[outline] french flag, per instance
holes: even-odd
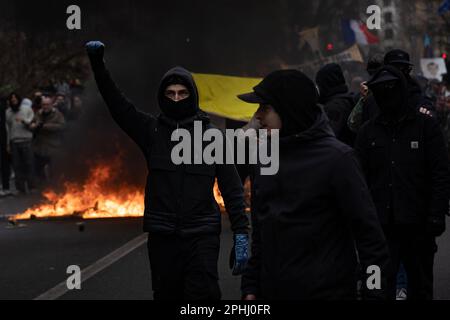
[[[342,28],[345,42],[348,44],[354,44],[355,42],[362,45],[376,44],[380,42],[379,38],[373,34],[369,32],[368,28],[367,28],[366,24],[356,20],[342,20]]]

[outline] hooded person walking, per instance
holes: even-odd
[[[199,109],[197,88],[191,75],[187,70],[179,67],[172,69],[163,77],[158,93],[158,100],[162,113],[157,118],[137,110],[116,86],[107,70],[103,59],[104,46],[100,41],[88,42],[86,47],[99,89],[113,118],[117,123],[141,149],[146,159],[149,172],[147,182],[145,198],[144,231],[149,233],[148,248],[152,277],[154,300],[218,300],[221,295],[218,283],[218,272],[217,267],[220,243],[221,215],[213,194],[213,189],[216,178],[223,197],[234,235],[234,274],[241,273],[247,261],[248,231],[248,219],[245,214],[243,188],[234,165],[216,164],[187,164],[175,165],[171,158],[171,153],[176,144],[171,139],[173,132],[179,129],[186,129],[193,137],[194,121],[199,121],[205,130],[212,127],[207,116]]]
[[[330,124],[337,138],[341,141],[351,146],[353,145],[355,137],[354,133],[347,127],[347,121],[355,105],[355,99],[354,95],[350,93],[341,68],[337,63],[332,63],[326,65],[319,70],[316,76],[316,83],[319,89],[319,101],[324,107],[324,109],[330,121]]]
[[[433,298],[433,269],[434,257],[437,250],[435,238],[443,234],[446,228],[445,217],[448,212],[449,176],[447,150],[442,132],[436,120],[428,115],[418,111],[416,105],[411,103],[410,87],[404,73],[394,66],[387,65],[380,69],[367,84],[372,92],[380,111],[378,115],[363,125],[358,134],[356,145],[377,210],[378,215],[387,239],[392,260],[392,267],[388,284],[390,298],[395,300],[395,289],[396,275],[401,261],[404,265],[408,279],[408,299],[421,300]]]
[[[387,245],[367,186],[353,150],[336,138],[328,122],[328,118],[318,104],[318,95],[314,82],[297,70],[284,70],[271,73],[250,93],[239,96],[244,102],[261,104],[255,116],[263,129],[269,130],[272,136],[278,129],[280,134],[279,155],[279,172],[274,175],[256,175],[254,179],[252,207],[252,255],[242,279],[242,292],[245,300],[264,299],[287,300],[320,299],[324,300],[356,298],[358,260],[365,272],[369,266],[375,265],[381,268],[379,289],[364,287],[364,298],[384,298],[384,274],[389,260]]]

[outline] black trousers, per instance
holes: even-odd
[[[211,301],[220,300],[221,296],[221,292],[218,283],[218,261],[220,246],[220,239],[219,235],[205,235],[192,237],[168,236],[156,235],[150,234],[148,241],[148,251],[149,255],[152,279],[152,284],[155,300],[176,300],[199,301]]]
[[[15,176],[16,189],[21,192],[25,192],[26,190],[25,184],[27,183],[29,189],[33,189],[35,186],[34,158],[34,156],[32,149],[32,142],[30,141],[28,142],[11,142],[12,163],[14,168]]]
[[[48,182],[50,177],[48,175],[46,171],[46,166],[51,166],[51,158],[46,156],[42,156],[35,153],[34,155],[35,163],[35,168],[36,176],[39,180],[40,183]]]
[[[11,174],[10,163],[10,157],[6,149],[6,146],[2,145],[0,147],[0,158],[1,174],[1,178],[3,190],[9,190],[10,188],[10,178]]]
[[[418,225],[392,225],[388,226],[383,226],[390,251],[391,257],[391,268],[388,277],[388,286],[389,298],[395,300],[397,275],[399,269],[400,263],[403,263],[407,276],[407,288],[408,300],[432,300],[434,287],[433,284],[434,279],[433,277],[434,259],[437,248],[436,242],[434,237],[425,233],[422,226]]]

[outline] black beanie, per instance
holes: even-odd
[[[331,96],[341,93],[348,93],[348,88],[341,68],[337,63],[332,63],[326,65],[319,70],[316,76],[316,82],[319,89],[320,97],[320,103],[326,103]]]

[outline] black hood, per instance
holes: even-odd
[[[286,142],[291,141],[299,141],[304,142],[318,139],[326,137],[335,137],[333,130],[329,124],[329,120],[324,110],[319,107],[320,112],[318,113],[316,118],[312,126],[306,130],[302,132],[295,135],[280,139],[281,142],[286,141]]]
[[[300,71],[296,70],[281,70],[273,72],[269,75],[258,85],[254,88],[254,92],[259,96],[263,97],[273,107],[280,117],[282,122],[281,136],[287,136],[297,134],[306,130],[312,126],[317,117],[320,112],[318,105],[318,93],[313,81]]]
[[[402,72],[393,66],[386,65],[379,69],[368,82],[369,88],[373,91],[375,100],[380,110],[380,115],[385,118],[390,118],[393,114],[398,120],[409,111],[408,100],[408,84],[407,80]],[[376,88],[380,82],[385,81],[382,79],[387,79],[392,78],[396,78],[397,85],[393,91],[386,93],[381,90],[381,94],[376,95]],[[385,107],[383,102],[387,102],[386,105],[390,105],[392,101],[396,101],[395,106]]]
[[[316,76],[316,83],[319,89],[320,99],[320,103],[324,104],[332,97],[337,94],[344,94],[348,92],[348,88],[341,68],[338,64],[332,63],[326,65],[319,70]]]
[[[175,120],[182,120],[193,117],[200,111],[199,104],[199,97],[196,85],[191,73],[187,70],[181,67],[175,67],[167,72],[162,78],[158,92],[158,102],[161,110],[164,115]],[[181,84],[187,87],[190,94],[189,98],[178,102],[175,102],[165,97],[165,89],[172,84]]]

